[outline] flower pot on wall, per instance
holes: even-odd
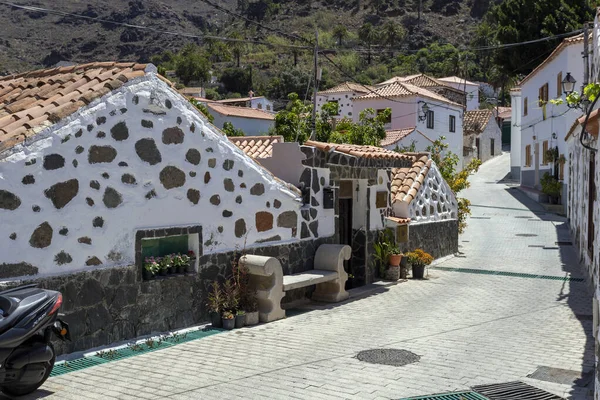
[[[235,328],[241,328],[245,326],[246,315],[244,314],[239,314],[235,316]]]
[[[143,276],[143,280],[151,280],[155,278],[153,273],[152,272],[145,269],[144,269],[142,274]]]
[[[424,275],[425,266],[419,266],[413,265],[412,268],[412,273],[413,279],[423,279]]]
[[[252,326],[258,324],[259,320],[259,312],[257,311],[253,312],[248,312],[245,314],[246,318],[245,324],[247,325],[245,326]]]
[[[190,258],[190,260],[188,264],[185,269],[185,272],[188,273],[194,272],[196,259],[194,258]]]
[[[224,318],[222,318],[222,322],[223,328],[227,330],[231,330],[234,329],[235,325],[235,318],[228,319]]]

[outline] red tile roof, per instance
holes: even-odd
[[[473,110],[471,111],[465,111],[463,119],[463,134],[466,135],[475,134],[479,134],[483,132],[486,128],[490,120],[493,116],[493,110]]]
[[[399,201],[409,203],[415,198],[420,188],[423,183],[432,164],[432,161],[428,153],[403,153],[412,157],[413,163],[411,167],[403,168],[396,168],[392,169],[392,183],[391,187],[392,203]]]
[[[397,130],[390,130],[386,131],[386,138],[381,141],[380,144],[382,146],[387,146],[392,145],[405,138],[413,133],[417,133],[432,143],[434,142],[432,140],[414,127],[409,128],[405,128]]]
[[[232,116],[236,117],[257,119],[268,120],[274,120],[276,115],[260,110],[251,108],[243,107],[230,106],[222,104],[213,103],[207,103],[207,107],[218,113],[222,115],[228,116]]]
[[[246,137],[228,137],[230,141],[242,150],[247,155],[256,159],[272,157],[273,144],[278,143],[283,143],[284,139],[283,136],[248,136]]]
[[[409,83],[395,82],[388,85],[379,87],[373,92],[360,96],[354,98],[353,101],[368,100],[382,98],[398,98],[414,96],[419,96],[446,103],[462,107],[460,104],[453,102],[438,94],[424,88],[416,86]]]
[[[372,86],[368,85],[364,85],[352,82],[345,82],[340,84],[329,89],[318,92],[317,95],[321,95],[335,93],[351,92],[362,93],[369,93],[370,91],[376,89]]]
[[[249,101],[255,99],[261,99],[265,97],[263,96],[255,96],[255,97],[235,98],[219,100],[215,101],[218,103],[225,103],[223,104],[231,103],[244,102]]]
[[[130,80],[145,75],[146,64],[103,62],[96,62],[87,64],[53,68],[0,77],[0,152],[20,143],[26,138],[31,136],[74,112],[98,98],[120,87]]]
[[[336,151],[357,157],[375,159],[387,159],[391,160],[396,159],[407,159],[411,157],[405,153],[401,153],[374,146],[369,146],[346,144],[325,143],[309,140],[304,143],[305,145],[315,147],[327,152],[330,151]]]

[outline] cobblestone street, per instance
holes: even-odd
[[[312,310],[276,322],[214,335],[162,350],[51,378],[33,398],[58,399],[290,399],[397,399],[412,396],[468,389],[474,385],[508,382],[518,380],[568,398],[587,399],[593,388],[549,382],[526,377],[541,366],[588,372],[594,365],[590,295],[585,282],[462,272],[429,268],[429,280],[404,282],[389,286],[377,285],[370,291],[357,291],[349,301],[331,306],[309,305]],[[461,255],[439,262],[435,267],[462,268],[534,274],[556,277],[584,277],[571,246],[558,246],[556,242],[570,240],[564,218],[544,213],[543,209],[516,190],[498,182],[509,172],[509,156],[505,154],[486,163],[472,179],[472,187],[460,195],[472,200],[472,213],[466,233],[459,238]],[[376,348],[404,349],[422,356],[418,362],[400,367],[364,363],[355,358],[358,351]]]

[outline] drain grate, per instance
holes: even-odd
[[[402,366],[414,363],[420,361],[420,356],[407,350],[397,349],[373,349],[369,350],[365,350],[358,353],[356,357],[358,360],[374,364],[380,364],[394,366]]]
[[[453,392],[451,393],[447,393],[437,394],[415,397],[405,398],[399,400],[489,400],[484,397],[474,392]]]
[[[104,351],[100,351],[92,355],[69,361],[62,362],[55,364],[50,375],[52,377],[61,375],[118,360],[163,349],[177,344],[199,339],[224,331],[220,329],[209,328],[206,328],[195,331],[189,331],[184,334],[175,334],[158,339],[135,345],[131,345],[125,348]]]
[[[472,388],[475,392],[487,397],[490,400],[515,400],[519,399],[536,400],[565,400],[563,398],[518,381],[498,384],[476,386]]]
[[[515,236],[520,237],[536,237],[539,235],[535,234],[515,234]]]
[[[460,272],[477,274],[506,276],[526,278],[530,278],[550,280],[566,281],[577,282],[584,282],[584,278],[579,278],[567,276],[566,277],[560,276],[537,275],[535,274],[520,273],[503,271],[497,271],[480,269],[458,268],[448,267],[434,266],[429,269],[446,270],[444,271]]]
[[[577,386],[584,387],[590,383],[593,377],[593,371],[585,373],[578,371],[562,369],[544,366],[540,366],[531,374],[527,375],[527,377],[534,379],[567,385],[577,384]]]

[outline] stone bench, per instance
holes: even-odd
[[[256,255],[245,255],[240,258],[240,264],[248,269],[250,285],[256,289],[259,306],[259,318],[261,322],[268,322],[277,320],[285,317],[285,311],[281,307],[281,299],[285,296],[285,292],[291,290],[309,286],[316,284],[316,288],[312,296],[312,300],[326,302],[339,302],[347,299],[349,295],[345,288],[348,275],[344,269],[344,261],[351,258],[351,247],[346,245],[335,245],[327,244],[319,246],[316,252],[314,260],[314,269],[306,272],[284,276],[281,264],[276,258]]]

